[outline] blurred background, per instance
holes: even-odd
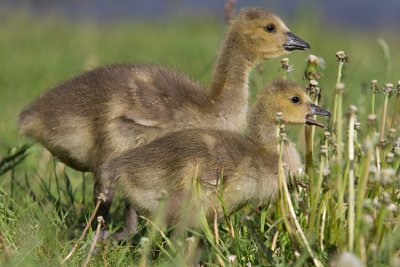
[[[160,0],[144,1],[120,0],[116,1],[102,0],[3,0],[1,5],[5,8],[18,9],[23,8],[33,15],[44,16],[51,14],[65,16],[72,19],[87,20],[94,20],[106,22],[126,20],[149,19],[163,20],[179,15],[187,15],[194,16],[211,15],[217,17],[221,17],[223,1],[203,0]],[[266,6],[285,16],[295,16],[302,12],[309,12],[309,16],[320,16],[325,23],[358,28],[365,30],[388,28],[399,29],[400,25],[400,2],[396,0],[386,0],[382,2],[371,0],[355,0],[351,1],[341,0],[332,1],[326,0],[304,0],[300,1],[292,0],[279,1],[267,0],[238,0],[236,6],[240,8],[248,6]]]
[[[207,86],[212,78],[213,64],[226,28],[224,1],[204,0],[156,0],[150,1],[110,0],[0,0],[0,153],[4,154],[9,148],[28,141],[18,134],[17,127],[18,114],[24,107],[49,88],[84,71],[100,65],[124,62],[146,62],[167,65],[182,71]],[[326,59],[324,75],[320,81],[323,92],[323,105],[331,109],[333,92],[336,76],[336,51],[343,50],[350,56],[350,64],[346,67],[344,80],[346,84],[345,110],[350,103],[359,106],[361,117],[369,113],[369,82],[376,78],[381,85],[388,81],[396,83],[399,78],[400,53],[397,49],[400,45],[400,0],[375,1],[371,0],[303,1],[237,0],[235,9],[252,6],[266,7],[280,15],[292,31],[310,43],[313,49],[309,52],[296,52],[289,55],[290,61],[295,67],[291,78],[301,83],[306,57],[311,53]],[[252,75],[250,84],[253,96],[264,82],[279,75],[280,58],[262,64]],[[390,66],[385,62],[381,46],[377,43],[380,38],[386,42],[391,50]]]

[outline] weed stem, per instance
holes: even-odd
[[[349,171],[348,174],[349,180],[348,213],[348,248],[351,253],[354,248],[355,213],[354,215],[355,205],[354,201],[355,197],[355,192],[354,161],[354,137],[355,131],[354,126],[355,122],[356,110],[357,110],[355,106],[351,106],[350,109],[349,125],[348,148]]]

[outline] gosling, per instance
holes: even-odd
[[[214,208],[219,219],[223,217],[222,202],[227,213],[232,213],[247,204],[260,205],[266,204],[277,192],[278,144],[275,122],[276,112],[282,112],[282,120],[287,124],[307,124],[324,126],[312,118],[312,115],[330,116],[329,112],[313,104],[305,91],[293,82],[284,80],[275,80],[259,93],[259,97],[249,117],[247,134],[244,136],[230,131],[207,129],[188,129],[166,135],[145,145],[128,151],[101,166],[99,175],[109,177],[118,184],[120,189],[133,207],[142,215],[150,217],[154,215],[162,199],[164,199],[163,210],[167,225],[173,225],[179,222],[182,208],[184,202],[191,206],[191,202],[185,201],[186,192],[192,190],[194,176],[200,187],[199,200],[208,220],[214,219]],[[223,201],[218,200],[218,191]],[[189,206],[189,210],[196,209]]]
[[[25,109],[20,115],[19,127],[22,134],[32,138],[43,145],[62,162],[77,170],[95,172],[97,167],[110,157],[114,157],[130,149],[149,142],[170,132],[190,128],[215,128],[234,131],[240,131],[245,125],[248,106],[248,76],[252,68],[261,61],[286,54],[293,50],[303,50],[310,47],[305,41],[290,32],[282,20],[271,12],[261,8],[243,9],[231,23],[224,40],[217,61],[210,91],[180,72],[158,65],[138,64],[114,65],[103,67],[90,71],[61,84],[46,93]],[[106,207],[102,207],[100,212],[106,219],[113,196],[113,186],[107,177],[102,180],[95,176],[95,197],[102,193],[106,196]]]

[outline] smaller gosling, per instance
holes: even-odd
[[[283,112],[282,119],[286,124],[302,124],[323,125],[312,119],[312,115],[330,116],[329,112],[313,104],[303,89],[293,82],[284,80],[276,80],[271,83],[260,93],[257,101],[248,119],[248,130],[245,136],[230,131],[203,129],[194,129],[184,130],[167,135],[135,149],[129,150],[122,155],[108,161],[101,166],[99,175],[108,177],[116,181],[120,189],[134,208],[140,214],[147,217],[154,216],[159,206],[163,200],[163,213],[166,224],[170,226],[178,223],[182,216],[181,211],[184,205],[189,205],[189,211],[197,208],[193,202],[187,201],[187,192],[191,192],[195,176],[200,189],[198,197],[208,221],[214,218],[216,212],[219,220],[223,217],[224,213],[221,203],[224,203],[225,212],[229,214],[248,204],[259,205],[264,205],[276,195],[278,189],[277,182],[278,158],[275,118],[277,112]],[[195,227],[197,222],[188,222],[190,227]]]

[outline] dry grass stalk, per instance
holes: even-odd
[[[80,242],[82,241],[87,232],[95,217],[102,202],[104,203],[105,202],[105,198],[104,194],[101,193],[97,198],[97,202],[94,210],[89,220],[80,237],[66,257],[63,259],[61,263],[63,264],[64,263],[71,257],[78,247]]]
[[[85,267],[89,264],[91,257],[94,251],[95,247],[97,244],[100,234],[101,228],[104,224],[105,222],[102,216],[98,216],[97,218],[97,222],[98,222],[94,238],[91,245],[89,252],[85,261],[83,265]]]

